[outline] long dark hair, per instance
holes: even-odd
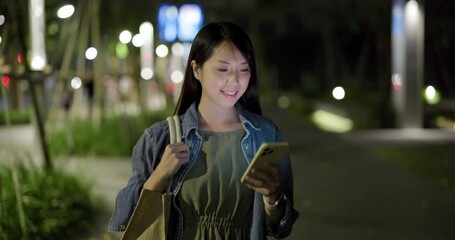
[[[191,65],[192,59],[201,67],[212,55],[215,48],[219,46],[223,42],[231,42],[238,48],[249,65],[251,74],[250,80],[247,89],[239,101],[245,108],[252,112],[262,115],[262,111],[259,102],[257,86],[257,74],[256,63],[253,45],[245,31],[235,24],[227,22],[218,22],[205,25],[197,34],[192,44],[185,72],[184,80],[180,96],[175,109],[174,114],[180,115],[186,112],[193,102],[199,103],[201,98],[202,90],[200,82],[195,77]]]

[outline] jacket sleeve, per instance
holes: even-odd
[[[267,217],[265,217],[265,230],[267,235],[280,239],[289,236],[292,230],[292,226],[299,217],[299,213],[294,209],[293,176],[290,158],[288,154],[282,162],[279,167],[281,182],[280,181],[282,191],[284,195],[283,201],[285,211],[283,219],[279,223],[275,225],[269,221]],[[278,129],[276,129],[277,142],[285,141],[282,135]]]
[[[162,127],[155,127],[154,126],[144,131],[144,132],[137,142],[132,153],[132,174],[126,186],[117,194],[114,211],[108,226],[108,231],[124,231],[138,201],[144,183],[148,179],[157,163],[161,159],[162,151],[165,146],[165,139],[161,136],[166,133],[156,133],[157,129],[162,129]]]

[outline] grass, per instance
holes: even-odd
[[[444,189],[448,191],[449,195],[455,200],[455,144],[445,143],[447,144],[428,144],[424,145],[402,146],[398,147],[394,146],[386,146],[378,147],[375,151],[383,158],[426,178],[439,185]]]

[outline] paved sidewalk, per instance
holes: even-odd
[[[436,144],[449,142],[455,144],[455,134],[437,130],[390,130],[366,131],[341,135],[324,133],[303,124],[298,118],[283,110],[276,108],[268,108],[265,115],[273,119],[291,144],[291,155],[294,172],[295,194],[295,207],[302,213],[289,239],[324,240],[328,239],[347,240],[365,239],[434,240],[455,240],[455,204],[440,187],[402,168],[381,159],[371,151],[371,146],[389,144],[411,144],[416,142]]]

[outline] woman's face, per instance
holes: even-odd
[[[202,87],[202,93],[200,103],[203,106],[228,107],[233,107],[247,89],[251,75],[249,65],[239,50],[231,42],[222,42],[219,46],[215,48],[211,57],[202,65],[197,65],[195,61],[191,62],[194,75],[200,82]]]

